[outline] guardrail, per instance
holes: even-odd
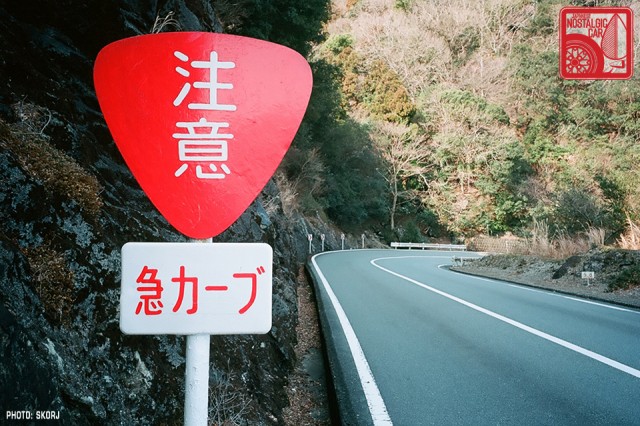
[[[427,243],[418,243],[396,242],[391,242],[390,246],[395,249],[402,248],[408,248],[410,251],[412,248],[425,250],[425,249],[448,250],[450,251],[455,250],[459,250],[466,251],[466,245],[447,244]]]

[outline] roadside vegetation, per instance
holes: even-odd
[[[332,221],[347,232],[374,231],[382,241],[446,241],[465,242],[473,247],[492,246],[500,252],[518,253],[554,262],[588,252],[612,249],[640,250],[640,144],[640,87],[637,76],[627,81],[569,81],[558,77],[558,14],[565,3],[555,0],[493,0],[484,2],[404,0],[350,0],[333,2],[331,19],[325,28],[324,38],[300,51],[308,55],[314,74],[314,91],[304,122],[280,170],[278,182],[286,201],[285,211],[296,210],[309,217]],[[638,286],[640,279],[633,265],[620,265],[620,277],[608,279],[610,290]]]
[[[322,39],[312,38],[317,45],[289,43],[309,56],[315,79],[311,103],[301,129],[281,168],[281,187],[286,187],[291,206],[306,215],[330,220],[349,232],[374,231],[384,240],[422,241],[432,239],[467,241],[478,236],[500,237],[509,234],[540,245],[539,228],[544,223],[547,246],[534,249],[561,252],[571,245],[580,250],[593,244],[594,232],[603,244],[636,244],[629,239],[640,222],[640,170],[636,167],[640,159],[640,87],[636,77],[628,81],[565,81],[558,77],[557,15],[563,4],[559,1],[499,0],[484,2],[351,0],[333,3],[333,14]],[[320,1],[304,6],[320,20],[328,16]],[[239,33],[253,12],[246,12],[230,26]],[[275,28],[269,35],[274,41],[288,43],[286,35],[277,36]]]

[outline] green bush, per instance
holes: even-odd
[[[452,89],[443,91],[440,97],[440,101],[449,107],[457,119],[462,120],[468,120],[472,119],[484,124],[488,124],[493,123],[497,124],[508,125],[510,121],[509,117],[502,106],[487,102],[487,100],[467,90]]]
[[[636,264],[625,268],[614,278],[610,281],[609,286],[609,291],[622,290],[628,289],[636,286],[640,286],[640,265]]]
[[[470,26],[463,29],[463,31],[459,33],[448,43],[453,57],[453,65],[457,67],[464,65],[475,51],[480,47],[480,33],[476,26]]]
[[[326,165],[326,191],[323,198],[329,215],[337,224],[348,227],[352,227],[370,219],[383,220],[387,213],[386,200],[387,188],[383,176],[377,171],[383,169],[380,158],[376,154],[366,129],[352,121],[347,120],[326,133],[320,140],[322,141],[321,151]]]
[[[345,99],[342,106],[347,111],[351,106],[363,105],[373,118],[396,123],[408,123],[416,112],[416,106],[410,96],[399,75],[383,61],[378,59],[369,65],[353,48],[353,39],[347,35],[339,35],[331,38],[324,45],[326,51],[331,53],[324,56],[326,60],[340,68],[341,89]]]
[[[336,55],[343,51],[346,47],[353,47],[354,40],[352,36],[348,34],[341,34],[332,36],[324,43],[324,47],[332,53]]]
[[[404,224],[401,229],[401,242],[410,242],[419,243],[424,242],[424,238],[418,226],[415,221],[411,220]]]

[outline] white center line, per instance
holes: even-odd
[[[484,308],[452,295],[405,276],[383,267],[374,262],[387,259],[395,259],[392,257],[372,259],[370,263],[374,266],[388,273],[454,301],[525,331],[571,350],[600,362],[614,368],[638,378],[640,378],[640,371],[624,364],[569,342],[514,320]]]

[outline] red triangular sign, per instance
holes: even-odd
[[[130,170],[154,205],[177,230],[192,238],[208,238],[222,233],[241,215],[261,191],[277,168],[297,132],[309,100],[312,84],[311,68],[300,54],[284,46],[250,38],[213,33],[177,32],[132,37],[109,44],[97,56],[94,71],[94,82],[100,106],[113,137]]]

